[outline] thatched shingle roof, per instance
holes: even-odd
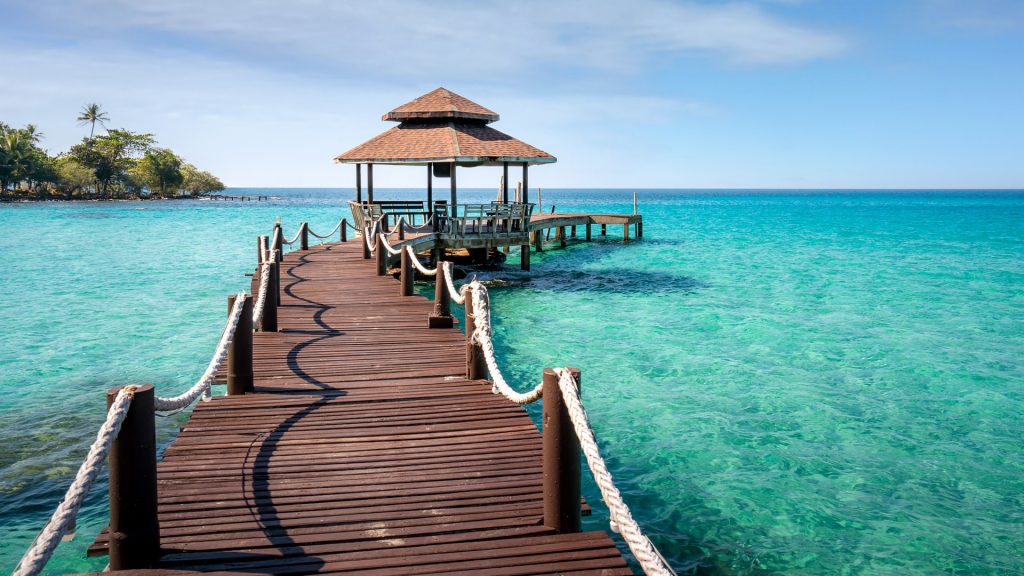
[[[455,162],[459,164],[498,164],[504,162],[550,163],[556,161],[556,157],[486,125],[498,119],[499,114],[441,87],[385,114],[384,120],[402,120],[399,125],[336,157],[335,161],[341,163],[368,163],[423,164],[431,162]]]
[[[499,120],[498,114],[474,102],[443,88],[438,88],[385,114],[382,119],[386,121],[398,121],[432,119],[454,119],[477,120],[487,123]]]

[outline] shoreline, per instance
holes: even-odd
[[[80,203],[129,202],[174,201],[185,201],[189,200],[198,201],[204,200],[213,201],[262,201],[269,200],[270,195],[228,195],[226,196],[188,196],[166,197],[151,197],[145,196],[125,198],[59,198],[55,197],[41,198],[22,198],[0,197],[0,204],[23,204],[46,203]]]

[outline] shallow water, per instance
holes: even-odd
[[[646,238],[623,245],[620,227],[609,227],[609,237],[533,255],[531,274],[519,274],[515,252],[503,271],[480,271],[491,283],[499,355],[511,381],[524,388],[535,382],[544,366],[576,365],[583,369],[583,396],[611,470],[640,523],[681,573],[1019,574],[1024,536],[1024,461],[1019,441],[1024,415],[1024,193],[831,193],[640,191]],[[334,227],[348,193],[331,190],[271,190],[273,202],[170,202],[1,205],[0,410],[0,571],[10,571],[60,499],[103,416],[103,389],[127,383],[154,383],[167,394],[185,389],[202,373],[224,321],[227,294],[246,286],[255,258],[255,240],[280,215],[290,235],[303,219],[322,232]],[[101,483],[89,498],[73,541],[62,545],[49,568],[52,573],[101,569],[105,560],[85,560],[83,551],[105,521],[106,485]],[[560,210],[631,211],[631,194],[624,191],[544,191]],[[586,527],[605,528],[606,515],[588,478],[584,491],[596,510]],[[163,445],[186,416],[159,421]],[[465,192],[465,200],[490,200],[491,191]]]

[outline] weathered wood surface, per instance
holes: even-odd
[[[158,466],[162,559],[159,567],[139,574],[202,572],[289,574],[336,572],[368,574],[631,574],[619,551],[604,531],[558,535],[542,525],[541,435],[524,410],[491,393],[488,382],[465,380],[465,339],[458,329],[427,329],[432,303],[422,296],[400,297],[395,278],[375,276],[373,261],[362,259],[361,238],[285,255],[282,271],[283,291],[278,333],[255,333],[254,348],[255,395],[219,397],[197,406]],[[104,532],[90,549],[92,555],[105,553],[107,536]]]

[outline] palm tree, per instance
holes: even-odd
[[[26,139],[33,144],[38,144],[45,135],[45,134],[41,132],[35,124],[27,124],[25,128],[22,131]]]
[[[95,125],[98,122],[105,127],[105,122],[109,120],[106,112],[102,111],[99,104],[95,103],[91,103],[84,107],[77,119],[80,125],[91,124],[90,139],[93,137]]]
[[[6,193],[8,185],[13,184],[16,189],[18,184],[26,175],[30,161],[31,147],[21,131],[8,131],[0,140],[0,192]]]

